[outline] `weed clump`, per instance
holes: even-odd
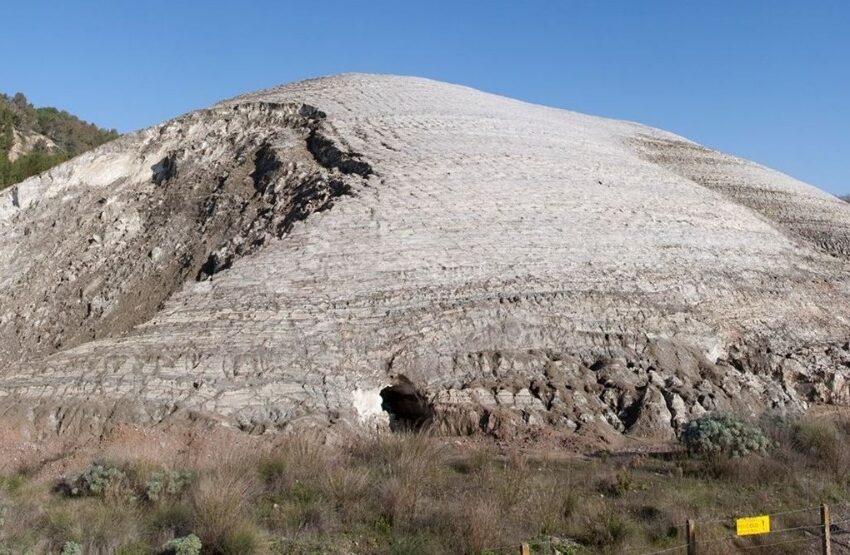
[[[791,425],[791,446],[795,451],[816,461],[826,463],[830,466],[841,466],[841,441],[837,430],[830,422],[811,420],[798,420]]]

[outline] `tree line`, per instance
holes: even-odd
[[[116,130],[106,130],[81,120],[65,111],[50,107],[35,108],[21,92],[11,96],[0,94],[0,189],[42,172],[81,153],[96,147],[119,136]],[[30,151],[20,156],[13,161],[8,158],[15,141],[15,131],[23,135],[37,133],[50,139],[57,147],[51,148],[43,141],[38,141]]]

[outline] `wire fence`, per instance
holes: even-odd
[[[736,530],[737,519],[746,518],[742,515],[689,520],[688,524],[672,526],[678,538],[681,530],[685,530],[686,542],[650,551],[644,548],[622,549],[617,552],[626,555],[647,555],[707,553],[761,552],[772,553],[779,548],[816,544],[821,545],[824,553],[832,553],[829,548],[833,536],[850,535],[850,502],[830,505],[820,505],[760,514],[761,517],[769,517],[769,530],[755,534],[739,535]],[[571,547],[560,541],[544,541],[533,543],[536,552],[529,543],[506,545],[490,548],[485,552],[494,554],[509,553],[525,555],[536,553],[570,553]],[[798,515],[806,521],[806,513],[818,520],[810,523],[786,522],[791,515]],[[845,518],[831,519],[831,514],[841,515]],[[822,552],[818,550],[812,551],[807,547],[806,553]],[[835,543],[844,547],[850,547],[840,542]]]

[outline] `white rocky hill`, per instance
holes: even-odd
[[[501,436],[541,427],[601,437],[671,438],[680,424],[709,410],[730,410],[749,414],[804,409],[811,403],[848,403],[850,316],[850,205],[785,175],[645,126],[542,107],[426,79],[368,75],[345,75],[297,83],[240,97],[111,142],[3,193],[0,208],[0,411],[46,432],[93,431],[122,420],[146,423],[185,418],[217,421],[255,432],[292,427],[375,425],[392,413],[394,423],[429,424],[449,433],[486,432]]]

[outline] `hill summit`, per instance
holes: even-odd
[[[239,97],[110,142],[10,189],[0,199],[0,410],[44,432],[74,433],[128,421],[150,424],[179,418],[215,422],[252,432],[307,427],[325,430],[359,426],[430,426],[445,433],[485,433],[503,437],[544,429],[594,441],[671,440],[685,422],[710,410],[749,414],[803,410],[813,403],[848,403],[850,204],[780,173],[650,127],[538,106],[426,79],[372,75],[344,75],[296,83]]]

